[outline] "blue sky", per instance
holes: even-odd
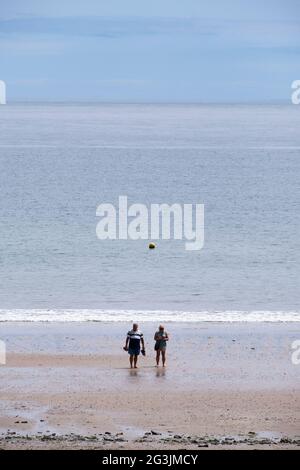
[[[37,0],[0,0],[0,79],[6,80],[8,100],[64,100],[134,102],[258,102],[290,100],[290,86],[292,81],[300,78],[300,0],[151,0],[83,0],[53,0],[45,2]]]

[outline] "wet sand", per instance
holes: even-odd
[[[171,323],[165,326],[171,338],[168,348],[167,368],[156,368],[153,346],[153,335],[157,325],[146,323],[140,326],[145,335],[147,356],[140,358],[138,370],[128,369],[128,356],[122,349],[130,324],[78,323],[2,323],[0,337],[7,344],[7,364],[0,366],[0,448],[155,448],[159,449],[188,448],[300,448],[300,366],[293,365],[291,359],[291,342],[300,337],[299,327],[296,323],[284,324],[239,324],[217,323],[187,324]]]

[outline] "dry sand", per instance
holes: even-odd
[[[131,325],[123,324],[84,323],[80,324],[1,323],[1,339],[7,342],[7,364],[0,366],[0,416],[1,448],[127,448],[131,449],[220,448],[300,448],[300,367],[291,363],[291,342],[300,337],[298,324],[170,324],[166,327],[171,337],[168,349],[168,361],[166,369],[154,367],[153,336],[156,326],[150,323],[141,326],[146,338],[147,358],[140,357],[138,370],[129,370],[127,354],[122,351],[125,333]]]

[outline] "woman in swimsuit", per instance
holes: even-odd
[[[168,333],[165,330],[163,325],[160,325],[158,330],[155,334],[154,336],[156,356],[156,363],[157,367],[159,366],[160,358],[161,355],[162,357],[162,364],[164,368],[165,366],[166,356],[166,352],[167,342],[169,339]]]

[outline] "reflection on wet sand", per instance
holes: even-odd
[[[156,377],[165,377],[166,371],[166,369],[162,367],[158,367],[156,370]]]

